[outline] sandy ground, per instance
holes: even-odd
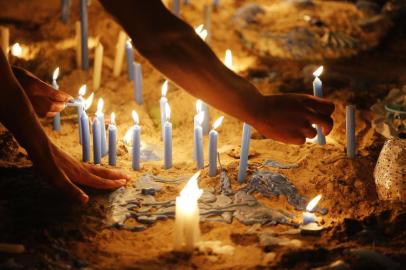
[[[251,142],[251,157],[249,161],[249,175],[259,168],[264,161],[270,159],[282,162],[299,164],[298,169],[271,169],[285,174],[299,191],[310,198],[318,194],[324,195],[320,205],[330,210],[321,220],[325,230],[320,236],[289,236],[300,241],[300,246],[276,246],[264,247],[259,244],[257,232],[283,232],[292,228],[284,225],[262,227],[241,225],[237,220],[230,224],[207,222],[201,224],[203,240],[218,240],[235,248],[234,255],[222,255],[195,253],[191,256],[172,253],[173,220],[160,221],[141,233],[107,228],[102,224],[108,208],[107,200],[108,192],[89,190],[91,202],[83,209],[61,203],[57,194],[44,185],[32,169],[24,151],[3,135],[1,152],[0,215],[2,220],[0,242],[16,242],[25,244],[27,252],[17,256],[0,255],[0,265],[10,268],[10,261],[27,269],[72,269],[251,269],[272,266],[279,269],[305,269],[328,264],[338,259],[347,260],[353,269],[361,269],[365,262],[345,252],[353,248],[370,248],[388,256],[399,263],[404,263],[405,223],[404,204],[378,201],[372,172],[384,139],[371,129],[369,107],[378,98],[384,97],[387,91],[406,82],[405,59],[406,39],[401,30],[395,30],[393,36],[377,51],[368,52],[354,59],[322,63],[299,63],[281,60],[262,64],[241,46],[237,38],[230,30],[230,17],[244,1],[222,1],[223,7],[213,13],[213,26],[212,49],[222,58],[227,47],[233,51],[235,66],[239,73],[254,83],[262,93],[271,94],[279,91],[311,93],[311,78],[308,71],[321,64],[325,65],[326,73],[323,77],[327,98],[335,102],[337,108],[334,114],[335,126],[324,147],[310,143],[300,146],[287,145],[256,135]],[[21,42],[26,55],[35,55],[30,59],[10,59],[15,64],[24,67],[48,82],[55,67],[60,66],[62,74],[58,82],[61,89],[75,96],[81,84],[92,85],[92,67],[87,74],[76,67],[73,44],[74,22],[78,19],[77,4],[75,0],[70,23],[64,25],[59,20],[59,1],[20,1],[12,4],[8,1],[0,1],[0,24],[9,26],[11,30],[11,42]],[[89,9],[89,35],[99,37],[104,47],[105,53],[101,88],[95,92],[96,99],[102,97],[105,102],[105,114],[116,113],[120,148],[124,149],[122,138],[132,124],[131,109],[139,112],[142,128],[142,140],[160,150],[159,104],[160,90],[164,77],[136,52],[135,59],[142,63],[144,106],[134,103],[132,84],[127,78],[126,67],[118,78],[113,77],[111,67],[114,58],[115,44],[120,28],[95,0]],[[192,174],[195,169],[192,150],[195,98],[172,84],[167,96],[172,110],[174,167],[169,170],[162,170],[162,161],[144,162],[140,172],[132,171],[129,153],[120,150],[117,167],[131,175],[131,186],[142,175],[149,173],[169,178]],[[233,187],[238,188],[236,181],[242,122],[226,115],[223,124],[219,130],[219,150],[222,162],[232,180]],[[62,129],[60,133],[53,132],[49,120],[42,120],[45,130],[55,143],[76,158],[81,159],[75,111],[68,109],[62,113]],[[345,157],[345,107],[346,103],[356,103],[359,109],[356,114],[358,149],[357,158],[352,160]],[[182,17],[194,27],[202,22],[202,1],[193,1],[193,5],[182,8]],[[300,216],[283,198],[265,199],[257,198],[276,208],[281,208]],[[219,188],[219,177],[210,178],[204,169],[199,184],[203,188]],[[160,199],[172,198],[177,195],[181,186],[166,185]],[[223,114],[211,107],[210,116],[212,120]],[[205,137],[205,159],[207,164],[208,141]],[[87,112],[93,116],[97,101]],[[92,65],[93,53],[91,49],[90,54]],[[104,167],[108,160],[103,159]]]

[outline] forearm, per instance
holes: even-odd
[[[144,57],[167,77],[193,95],[207,102],[216,108],[250,123],[255,116],[255,107],[259,107],[262,97],[251,84],[224,66],[210,48],[197,36],[192,28],[166,10],[164,6],[158,1],[138,1],[123,0],[114,3],[104,0],[102,1],[109,11],[113,13],[134,41],[134,45]]]

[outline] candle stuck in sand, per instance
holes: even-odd
[[[216,130],[222,123],[224,116],[220,116],[214,123],[212,129],[209,134],[209,177],[213,177],[217,175],[217,149],[218,137],[218,133]]]

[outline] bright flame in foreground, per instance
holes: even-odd
[[[313,76],[318,77],[321,75],[324,69],[324,68],[325,67],[321,66],[316,70],[314,71]]]
[[[138,124],[139,122],[139,118],[138,114],[134,109],[132,112],[132,117],[135,124]]]
[[[165,103],[165,111],[166,121],[169,121],[170,119],[171,114],[171,110],[169,104],[167,103]]]
[[[195,28],[195,31],[198,36],[202,39],[205,40],[208,34],[207,30],[203,28],[205,27],[203,26],[205,25],[201,24]]]
[[[218,128],[222,123],[224,118],[224,116],[222,116],[218,118],[214,123],[212,127],[214,130]]]
[[[161,91],[162,97],[166,97],[166,96],[168,89],[168,80],[164,80],[166,81],[162,84]]]
[[[22,48],[19,43],[14,43],[16,44],[12,45],[11,50],[12,55],[17,56],[15,57],[20,57],[22,54]]]
[[[232,53],[230,49],[227,49],[225,55],[224,63],[229,69],[233,69],[233,60]]]
[[[180,196],[183,197],[188,197],[192,199],[198,200],[204,191],[201,189],[199,189],[197,182],[198,178],[200,175],[200,171],[198,171],[192,176],[180,193]]]
[[[115,125],[116,123],[115,118],[116,120],[115,113],[113,112],[111,113],[110,122],[111,124]]]
[[[96,114],[101,114],[104,106],[104,102],[102,98],[99,98],[97,106],[97,109]]]
[[[60,71],[60,69],[58,66],[54,71],[52,77],[53,81],[56,81],[58,79]]]
[[[84,101],[84,110],[85,110],[89,109],[93,102],[94,97],[94,93],[91,93],[89,97]]]
[[[310,201],[306,207],[306,211],[309,212],[311,212],[316,206],[320,200],[322,196],[323,195],[318,195]]]
[[[202,111],[202,102],[199,98],[196,102],[196,112],[199,113]]]
[[[85,95],[87,90],[87,86],[85,84],[83,85],[79,88],[79,93],[78,91],[79,95],[80,96],[84,96]]]

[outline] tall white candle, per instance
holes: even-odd
[[[319,78],[323,71],[323,66],[320,66],[313,74],[315,78],[313,82],[313,86],[314,96],[316,96],[322,98],[323,96],[322,86],[322,82]],[[317,135],[317,140],[318,144],[322,145],[326,144],[326,140],[321,127],[320,127],[316,125]]]
[[[176,198],[175,221],[174,246],[174,249],[180,251],[192,252],[195,246],[200,240],[200,229],[199,225],[200,219],[198,203],[198,200],[204,191],[198,188],[197,180],[200,174],[200,170],[191,177],[191,178],[180,193],[180,195]]]
[[[82,143],[82,130],[80,118],[85,106],[83,97],[86,93],[87,89],[86,85],[82,85],[79,89],[79,95],[77,99],[78,106],[77,107],[78,124],[79,138],[79,142]]]
[[[199,123],[201,117],[202,109],[202,102],[199,98],[196,102],[196,115],[194,117],[194,129],[195,129],[197,125],[201,125],[201,123]],[[194,147],[193,150],[193,157],[195,161],[196,159],[196,147]],[[196,141],[196,136],[194,136],[194,146],[195,146],[197,142]],[[203,112],[203,116],[204,118],[204,114]]]
[[[164,169],[170,169],[172,166],[172,125],[170,122],[170,115],[171,113],[170,108],[168,103],[167,102],[165,106],[166,120],[164,126]]]
[[[3,51],[6,58],[7,59],[8,59],[9,49],[9,41],[10,33],[9,28],[5,27],[1,27],[1,47]]]
[[[162,135],[162,141],[164,138],[164,126],[166,118],[165,108],[168,101],[167,97],[166,97],[168,89],[168,81],[166,80],[163,84],[161,89],[160,108],[160,116]]]
[[[142,89],[142,82],[143,84],[142,75],[142,71],[141,66],[139,63],[133,62],[134,78],[133,82],[134,90],[134,96],[136,103],[140,105],[143,104]]]
[[[94,164],[100,164],[101,162],[101,138],[100,127],[100,123],[97,117],[95,118],[94,118],[92,126],[93,142],[93,150]]]
[[[141,141],[141,137],[140,132],[141,134],[141,129],[139,125],[139,117],[137,113],[133,110],[132,112],[132,116],[134,121],[133,131],[132,150],[132,166],[133,170],[140,170],[140,153],[141,153],[140,149]]]
[[[204,114],[204,118],[202,124],[201,124],[203,131],[204,134],[208,134],[210,129],[210,121],[209,108],[207,104],[203,102],[202,101],[201,109]]]
[[[212,129],[209,134],[209,177],[213,177],[217,175],[217,149],[218,137],[218,133],[216,130],[221,124],[224,118],[224,116],[220,116],[214,123]]]
[[[81,35],[81,59],[82,69],[84,70],[88,70],[89,66],[88,51],[88,17],[87,4],[87,0],[80,0],[80,17],[81,25],[80,23]]]
[[[355,115],[355,106],[353,105],[347,105],[346,108],[346,137],[347,153],[347,157],[351,158],[355,158],[356,154],[356,144]]]
[[[81,133],[82,137],[81,142],[82,140],[82,161],[85,162],[91,161],[90,160],[90,139],[89,122],[88,115],[87,117],[86,111],[83,111],[80,116],[81,127],[82,131]]]
[[[117,140],[117,130],[115,122],[115,116],[114,112],[111,114],[110,123],[108,127],[108,137],[109,143],[108,147],[109,157],[109,165],[114,166],[116,165],[117,151],[117,146],[116,148]]]
[[[81,67],[82,60],[81,55],[81,25],[80,21],[76,21],[75,24],[75,33],[76,51],[76,61],[77,67]]]
[[[56,131],[60,131],[61,125],[60,116],[60,112],[57,112],[55,116],[53,118],[53,130]],[[54,70],[52,78],[52,86],[56,92],[57,91],[59,90],[59,86],[57,83],[57,79],[59,75],[59,67],[58,67]]]
[[[120,74],[122,70],[122,66],[124,58],[125,47],[125,43],[127,39],[127,36],[125,32],[121,31],[120,31],[117,44],[116,47],[116,52],[113,69],[113,75],[114,77],[118,77]]]
[[[96,47],[95,52],[94,64],[93,77],[93,89],[95,90],[99,89],[101,82],[102,69],[103,57],[103,46],[100,42]]]
[[[129,80],[133,80],[134,78],[134,66],[133,64],[134,60],[133,49],[131,41],[131,39],[128,39],[126,42],[125,49],[127,68],[128,78]]]
[[[203,121],[204,117],[204,113],[200,112],[198,116],[197,122],[194,128],[194,151],[196,155],[196,168],[199,170],[204,168],[204,163],[203,142],[203,130],[201,125]]]
[[[241,141],[240,159],[238,175],[238,181],[241,183],[245,181],[246,175],[247,174],[248,162],[249,148],[251,133],[251,126],[244,122],[243,126],[242,143]]]
[[[107,149],[106,136],[105,125],[103,109],[104,105],[104,102],[102,98],[99,98],[99,100],[97,106],[96,117],[98,118],[99,122],[100,129],[101,143],[101,155],[104,156],[106,155],[108,151]]]

